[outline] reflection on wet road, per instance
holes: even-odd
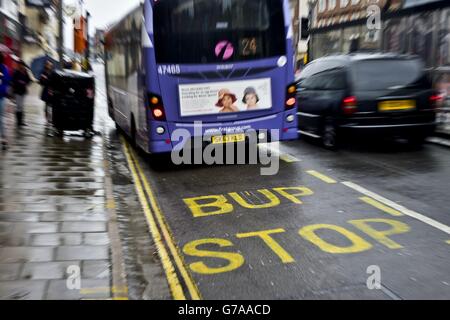
[[[100,67],[96,65],[97,81],[97,107],[95,129],[101,133],[91,140],[74,134],[59,138],[45,135],[41,105],[30,112],[29,127],[21,132],[15,131],[8,117],[8,132],[13,142],[8,153],[3,154],[0,163],[0,298],[69,299],[312,299],[450,299],[450,217],[448,195],[450,188],[450,149],[428,144],[421,149],[412,149],[401,142],[354,142],[335,152],[326,151],[310,141],[301,140],[282,144],[280,150],[272,153],[280,163],[279,172],[273,176],[261,176],[261,165],[173,165],[167,156],[148,156],[134,150],[108,117],[104,81]],[[79,267],[83,278],[83,290],[71,291],[66,288],[66,268],[74,265]],[[272,150],[273,145],[260,146]]]
[[[427,144],[422,150],[411,150],[401,144],[363,146],[351,145],[336,153],[330,152],[304,141],[282,144],[280,156],[297,161],[281,161],[280,172],[271,178],[260,176],[259,166],[188,166],[178,167],[159,163],[161,158],[132,155],[136,172],[134,179],[150,187],[144,206],[148,206],[157,219],[157,205],[164,219],[158,228],[166,226],[171,236],[162,241],[173,264],[166,268],[175,268],[175,278],[186,298],[195,298],[196,292],[206,299],[387,299],[450,298],[449,250],[450,230],[450,218],[446,193],[450,186],[450,150]],[[379,268],[381,280],[380,290],[367,289],[373,267]],[[176,263],[177,255],[184,262],[180,268]],[[184,268],[189,272],[188,278],[182,275]],[[169,250],[172,245],[177,247],[176,253]],[[171,293],[178,292],[175,285]],[[151,204],[152,196],[157,204]]]

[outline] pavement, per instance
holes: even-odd
[[[106,125],[103,116],[98,111],[94,127],[101,133],[90,140],[75,132],[62,138],[49,136],[44,124],[43,104],[39,99],[39,87],[33,84],[26,101],[25,121],[28,125],[20,129],[16,128],[14,116],[14,102],[7,103],[6,122],[7,134],[10,145],[8,150],[0,153],[0,299],[111,299],[128,298],[127,288],[117,271],[120,267],[117,257],[117,231],[111,180],[105,155],[105,140],[102,136]]]
[[[276,176],[261,176],[262,165],[173,165],[167,157],[145,155],[133,149],[107,116],[104,80],[101,66],[96,65],[97,87],[97,109],[94,129],[101,133],[90,139],[74,134],[60,138],[48,136],[43,125],[43,108],[35,93],[28,101],[27,120],[29,126],[20,131],[16,130],[12,113],[8,114],[7,124],[11,148],[0,155],[0,299],[214,299],[372,299],[389,300],[412,299],[450,299],[450,215],[448,197],[450,186],[450,149],[434,143],[416,149],[401,141],[354,141],[335,153],[325,150],[312,140],[304,139],[280,144],[280,151],[273,153],[280,166]],[[81,281],[80,289],[72,289],[77,279]]]

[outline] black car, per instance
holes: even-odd
[[[415,144],[421,144],[428,135],[432,134],[436,126],[436,110],[440,97],[433,89],[429,78],[420,59],[414,56],[391,54],[366,54],[359,53],[347,55],[331,56],[316,60],[307,65],[300,75],[297,85],[297,96],[299,107],[298,117],[300,134],[322,139],[324,146],[331,149],[336,148],[340,139],[343,135],[352,136],[363,134],[373,134],[379,137],[403,137]]]

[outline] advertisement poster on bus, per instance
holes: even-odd
[[[205,115],[262,110],[272,109],[271,81],[270,77],[263,79],[212,83],[198,84],[180,85],[179,90],[180,108],[181,116],[188,116]]]

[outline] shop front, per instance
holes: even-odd
[[[19,23],[1,12],[0,13],[0,42],[8,47],[13,53],[15,55],[19,57],[21,56],[21,39],[20,32],[21,28]],[[6,55],[5,58],[6,65],[11,69],[13,65],[13,60],[10,55]]]

